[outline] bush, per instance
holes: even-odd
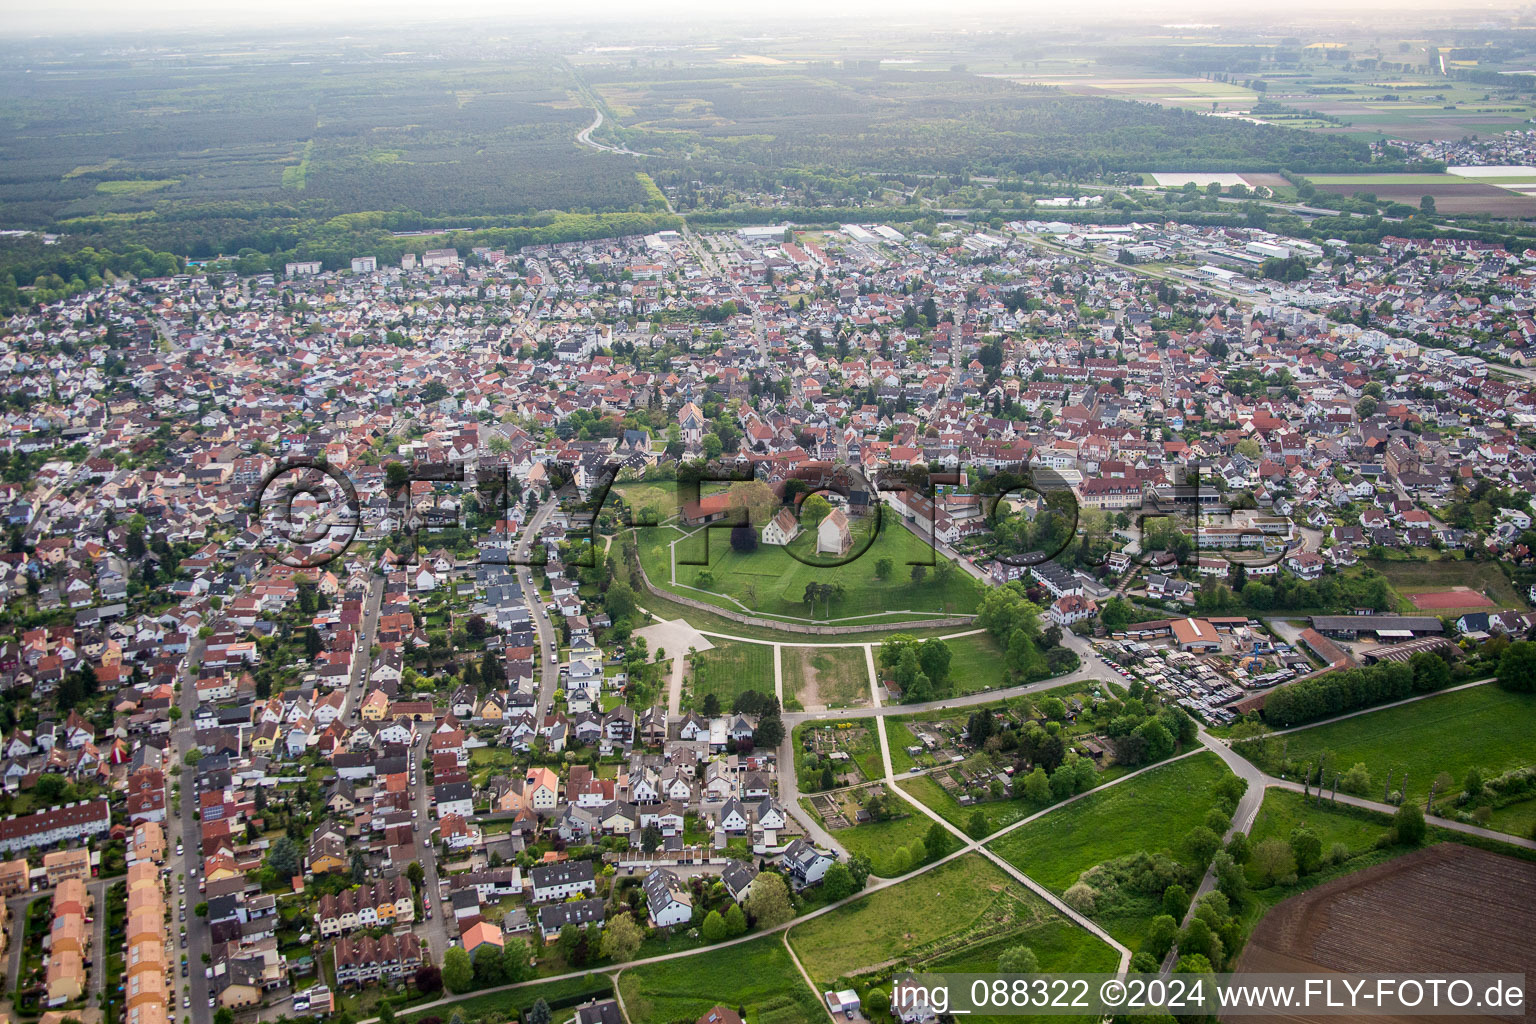
[[[1397,844],[1415,846],[1422,844],[1427,834],[1427,828],[1422,809],[1413,801],[1405,801],[1394,816],[1394,834]]]
[[[1093,887],[1080,880],[1067,889],[1063,896],[1064,901],[1075,910],[1088,916],[1094,913],[1097,905],[1097,893]]]

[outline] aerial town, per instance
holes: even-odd
[[[1343,878],[1370,879],[1397,915],[1430,878],[1525,894],[1536,854],[1536,640],[1536,247],[1424,230],[1398,210],[1376,244],[1141,212],[1102,223],[1092,213],[1126,195],[1236,203],[1262,196],[1287,217],[1332,216],[1327,195],[1274,198],[1280,175],[1189,174],[1132,186],[1066,187],[995,216],[807,224],[794,217],[512,247],[404,245],[403,255],[291,260],[252,273],[232,258],[187,259],[171,273],[105,274],[0,319],[0,873],[3,1024],[396,1024],[769,1024],[954,1020],[936,1000],[903,997],[908,972],[1230,971],[1301,962],[1364,970],[1287,944],[1278,924],[1294,900],[1335,898]],[[1536,165],[1536,131],[1383,141],[1375,152],[1469,168]],[[1528,940],[1529,909],[1449,891],[1423,913]],[[1486,960],[1458,952],[1456,970],[1536,968],[1529,946],[1511,938]],[[670,210],[688,191],[668,181],[656,200]]]

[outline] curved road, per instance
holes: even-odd
[[[592,137],[592,133],[600,127],[605,119],[603,113],[599,109],[594,111],[595,119],[591,125],[577,133],[576,140],[578,144],[598,151],[644,158],[647,154],[640,153],[621,146],[613,146],[595,141]]]

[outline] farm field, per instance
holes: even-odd
[[[667,1024],[679,1020],[694,1020],[717,1004],[744,1008],[752,1024],[794,1024],[824,1016],[817,996],[806,988],[778,934],[701,954],[624,970],[617,979],[620,993],[632,1024]]]
[[[785,701],[798,700],[803,708],[813,711],[828,707],[838,708],[868,705],[870,697],[868,670],[864,650],[856,647],[782,647],[781,652]]]
[[[1155,768],[1131,780],[1095,792],[1053,811],[991,843],[990,848],[1042,884],[1062,894],[1090,868],[1132,853],[1165,851],[1188,869],[1195,880],[1206,865],[1193,862],[1181,842],[1190,829],[1204,823],[1208,811],[1216,804],[1215,787],[1232,774],[1214,753],[1202,752]],[[1146,900],[1126,899],[1113,911],[1096,911],[1093,916],[1118,938],[1134,949],[1156,909]]]
[[[1530,740],[1536,725],[1536,695],[1505,692],[1492,683],[1445,694],[1268,739],[1255,744],[1241,744],[1235,749],[1261,767],[1283,757],[1292,762],[1314,762],[1321,754],[1342,771],[1362,762],[1371,774],[1372,787],[1384,787],[1388,771],[1393,774],[1393,788],[1398,789],[1403,771],[1407,773],[1406,796],[1423,801],[1436,775],[1446,771],[1458,784],[1470,768],[1477,767],[1487,779],[1514,768],[1536,763],[1536,748]]]
[[[694,657],[687,693],[695,707],[702,705],[705,696],[712,693],[718,697],[723,708],[729,709],[737,694],[750,690],[771,694],[775,692],[773,664],[773,648],[769,645],[717,639],[712,649],[698,652]]]
[[[1456,844],[1442,843],[1325,883],[1275,905],[1251,934],[1235,970],[1242,972],[1318,969],[1334,972],[1392,971],[1392,964],[1433,963],[1446,972],[1483,970],[1529,973],[1536,969],[1536,946],[1528,940],[1536,921],[1536,905],[1527,897],[1536,879],[1536,864]]]
[[[1329,183],[1315,183],[1319,191],[1348,197],[1357,192],[1367,192],[1383,200],[1391,200],[1418,207],[1423,196],[1432,196],[1439,213],[1489,213],[1494,215],[1515,217],[1536,215],[1536,199],[1489,183],[1471,181],[1451,176],[1413,176],[1436,179],[1413,183],[1391,183],[1374,181],[1372,175],[1356,176],[1341,175]]]
[[[1071,941],[1057,931],[1065,922],[1051,907],[982,856],[970,853],[893,887],[875,892],[852,904],[791,928],[788,938],[798,957],[818,986],[898,958],[922,970],[940,958],[952,962],[970,950],[1006,937],[1010,944],[1037,945],[1042,969],[1090,969],[1073,965],[1072,956],[1084,955],[1097,960],[1095,947],[1107,951],[1113,969],[1113,952],[1086,932],[1080,932],[1086,942]]]
[[[923,563],[934,557],[928,545],[898,525],[886,523],[861,555],[840,566],[807,565],[780,547],[762,545],[747,555],[733,551],[726,530],[708,529],[689,533],[673,528],[642,528],[637,530],[639,554],[649,580],[660,588],[739,613],[804,621],[903,621],[939,615],[974,613],[979,599],[979,586],[967,575],[955,570],[943,584],[937,582],[930,566],[923,584],[913,583],[910,562]],[[844,586],[843,597],[817,601],[814,609],[804,600],[808,583]],[[677,541],[677,583],[670,583],[672,568],[667,547]],[[888,579],[877,578],[877,563],[888,558],[893,566]],[[707,570],[713,581],[708,588],[700,588],[700,574]]]

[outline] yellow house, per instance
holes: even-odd
[[[205,859],[205,877],[207,882],[216,882],[237,877],[242,875],[234,858],[224,853],[219,853]]]
[[[253,755],[270,756],[274,751],[279,734],[279,728],[276,723],[266,722],[257,728],[251,741],[251,751]]]
[[[383,721],[389,712],[389,697],[381,690],[374,690],[367,695],[360,709],[361,720],[376,722]]]

